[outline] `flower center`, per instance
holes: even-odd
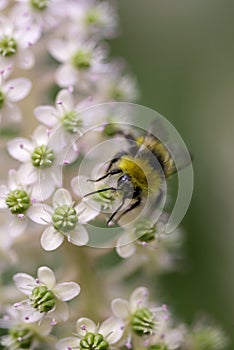
[[[0,55],[5,56],[10,56],[15,54],[17,50],[17,43],[14,38],[10,37],[6,35],[0,40]]]
[[[100,24],[100,17],[98,11],[94,8],[86,12],[85,19],[85,24],[88,25],[92,25],[90,26],[95,25],[93,26]]]
[[[36,167],[43,168],[47,168],[51,167],[54,160],[55,159],[54,152],[49,148],[45,145],[41,145],[41,146],[35,148],[33,152],[31,157],[33,166]]]
[[[144,219],[137,223],[135,231],[135,233],[138,239],[138,241],[143,242],[149,242],[155,239],[155,236],[156,230],[154,225],[152,225],[152,222],[146,219]]]
[[[63,116],[62,120],[65,130],[71,133],[76,133],[82,126],[82,121],[79,117],[78,113],[74,111],[72,111],[67,113]]]
[[[48,5],[48,0],[31,0],[30,2],[32,7],[37,10],[38,10],[42,11],[46,9]]]
[[[37,286],[39,287],[35,287],[32,291],[32,293],[30,296],[30,300],[32,304],[33,308],[37,309],[39,312],[44,313],[42,312],[47,312],[53,309],[55,305],[55,297],[53,293],[45,286]]]
[[[80,342],[80,350],[105,350],[109,349],[109,345],[108,343],[100,333],[96,333],[96,334],[90,332],[85,335],[85,336]]]
[[[15,327],[17,328],[12,328],[9,332],[12,342],[14,345],[12,348],[17,349],[30,349],[31,347],[32,342],[33,338],[32,332],[28,329],[27,328],[23,329],[19,328]]]
[[[63,206],[56,208],[52,217],[52,221],[55,229],[64,233],[66,233],[74,229],[78,221],[78,220],[75,209],[67,205],[63,205]]]
[[[108,190],[106,191],[102,191],[104,192],[97,193],[93,195],[93,199],[102,204],[103,209],[107,209],[108,207],[109,206],[116,200],[117,196],[116,192],[112,190]],[[107,186],[100,186],[102,187],[98,187],[98,189],[102,189],[106,187]]]
[[[141,336],[148,334],[151,334],[155,327],[154,315],[151,311],[146,308],[143,308],[139,310],[133,315],[131,322],[132,330],[136,333]]]
[[[26,192],[25,191],[16,189],[16,190],[11,191],[8,195],[6,201],[6,203],[10,210],[12,214],[21,214],[25,213],[30,206],[31,204],[30,198]]]
[[[76,52],[72,58],[72,62],[75,68],[84,70],[90,68],[91,64],[91,53],[86,51],[80,50]]]
[[[4,103],[4,96],[2,91],[0,91],[0,109],[3,107]]]

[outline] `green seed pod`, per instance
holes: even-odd
[[[16,190],[11,191],[8,195],[6,201],[6,203],[10,210],[12,214],[24,214],[30,206],[31,205],[31,201],[29,196],[28,195],[25,191],[16,189]]]

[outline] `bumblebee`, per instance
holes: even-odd
[[[168,177],[177,171],[174,161],[168,150],[161,141],[150,132],[135,138],[133,135],[124,133],[124,132],[120,130],[115,134],[119,134],[126,138],[130,145],[128,150],[117,153],[109,163],[106,171],[104,175],[95,180],[88,180],[93,182],[97,182],[111,176],[118,176],[116,184],[116,187],[108,187],[86,194],[84,197],[109,190],[122,192],[122,200],[119,206],[112,214],[108,220],[107,225],[111,223],[114,218],[116,223],[127,213],[131,211],[140,205],[144,197],[149,194],[153,194],[159,197],[162,193],[162,187],[164,179]],[[130,200],[129,205],[115,218],[125,204],[126,200]]]

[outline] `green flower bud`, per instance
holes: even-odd
[[[91,53],[80,50],[81,51],[77,51],[72,58],[72,64],[73,64],[75,68],[84,70],[90,68],[91,64]]]
[[[42,168],[47,168],[51,167],[55,158],[54,153],[53,151],[46,146],[44,145],[42,145],[35,148],[31,156],[33,166],[36,167]]]
[[[136,312],[133,316],[131,322],[132,330],[136,333],[141,336],[148,334],[151,334],[155,327],[154,315],[151,311],[146,308],[142,308],[137,311]]]
[[[30,206],[31,205],[31,201],[29,196],[28,195],[25,191],[16,189],[16,190],[11,191],[8,195],[6,201],[6,203],[10,210],[12,214],[24,214]]]
[[[32,332],[28,329],[27,328],[23,329],[15,327],[16,328],[12,328],[9,332],[12,342],[12,348],[17,349],[30,349],[32,343],[33,337]]]
[[[55,305],[55,297],[53,293],[45,286],[38,286],[33,289],[30,298],[30,300],[32,304],[32,306],[40,312],[47,312],[53,309]]]
[[[162,344],[157,344],[159,345],[153,345],[149,347],[148,346],[148,350],[168,350],[168,347],[166,345]]]
[[[42,11],[46,9],[48,5],[48,0],[31,0],[30,3],[32,7],[36,10]]]
[[[80,350],[105,350],[109,349],[109,345],[107,341],[106,341],[100,333],[96,333],[96,334],[90,332],[85,335],[85,336],[80,342]]]
[[[4,56],[5,57],[10,56],[15,54],[17,50],[17,43],[14,38],[10,37],[6,35],[0,41],[0,55]]]
[[[95,25],[93,26],[100,24],[100,17],[98,12],[94,7],[92,10],[92,8],[88,11],[87,12],[85,18],[85,23],[87,26],[92,25],[90,26]]]
[[[137,237],[140,242],[147,242],[147,243],[155,239],[156,230],[155,225],[153,225],[151,221],[146,219],[143,219],[138,222],[136,226],[135,233]]]
[[[75,133],[82,127],[82,123],[83,124],[81,119],[79,119],[79,116],[77,112],[76,111],[72,111],[70,112],[69,112],[64,115],[62,120],[65,130],[71,133]]]
[[[1,90],[0,93],[0,109],[3,107],[4,103],[4,96]]]
[[[75,209],[67,205],[63,205],[63,206],[56,208],[52,217],[52,221],[55,229],[64,233],[66,233],[74,229],[78,221],[78,218]]]

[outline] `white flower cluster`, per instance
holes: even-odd
[[[116,293],[125,293],[125,282],[141,268],[154,273],[174,268],[177,255],[171,250],[180,244],[182,233],[178,230],[168,237],[165,228],[165,213],[161,214],[157,223],[143,214],[126,226],[122,220],[116,225],[119,230],[108,249],[95,250],[87,246],[101,241],[101,237],[91,237],[90,233],[111,230],[106,224],[108,214],[110,227],[116,213],[123,209],[125,204],[121,190],[117,192],[108,176],[118,174],[118,170],[110,167],[119,159],[112,156],[122,155],[124,142],[128,147],[134,147],[131,133],[129,107],[138,98],[137,80],[128,73],[125,62],[121,59],[111,58],[108,41],[118,35],[118,18],[115,1],[103,0],[0,0],[0,134],[1,138],[0,201],[0,326],[1,332],[0,347],[9,350],[29,349],[88,350],[128,349],[153,350],[191,349],[222,350],[227,342],[222,330],[212,326],[200,327],[199,322],[191,329],[183,324],[176,325],[165,306],[148,301],[149,290],[144,287],[138,287],[131,293],[129,301],[116,297]],[[98,160],[100,152],[112,160],[105,175],[96,176],[100,169]],[[126,135],[122,136],[118,121],[126,121]],[[36,279],[22,270],[34,274],[35,266],[39,266]],[[106,301],[111,301],[111,314],[106,308]],[[114,139],[113,149],[104,143]],[[57,284],[53,269],[62,281]],[[71,331],[77,317],[75,334]],[[108,108],[110,103],[117,106],[115,110]],[[77,302],[73,300],[82,290]],[[84,158],[86,171],[82,172]],[[104,145],[101,152],[97,145]],[[102,268],[103,262],[109,269]],[[126,206],[126,213],[132,208]],[[35,122],[40,124],[33,129]],[[65,282],[69,280],[80,282]]]

